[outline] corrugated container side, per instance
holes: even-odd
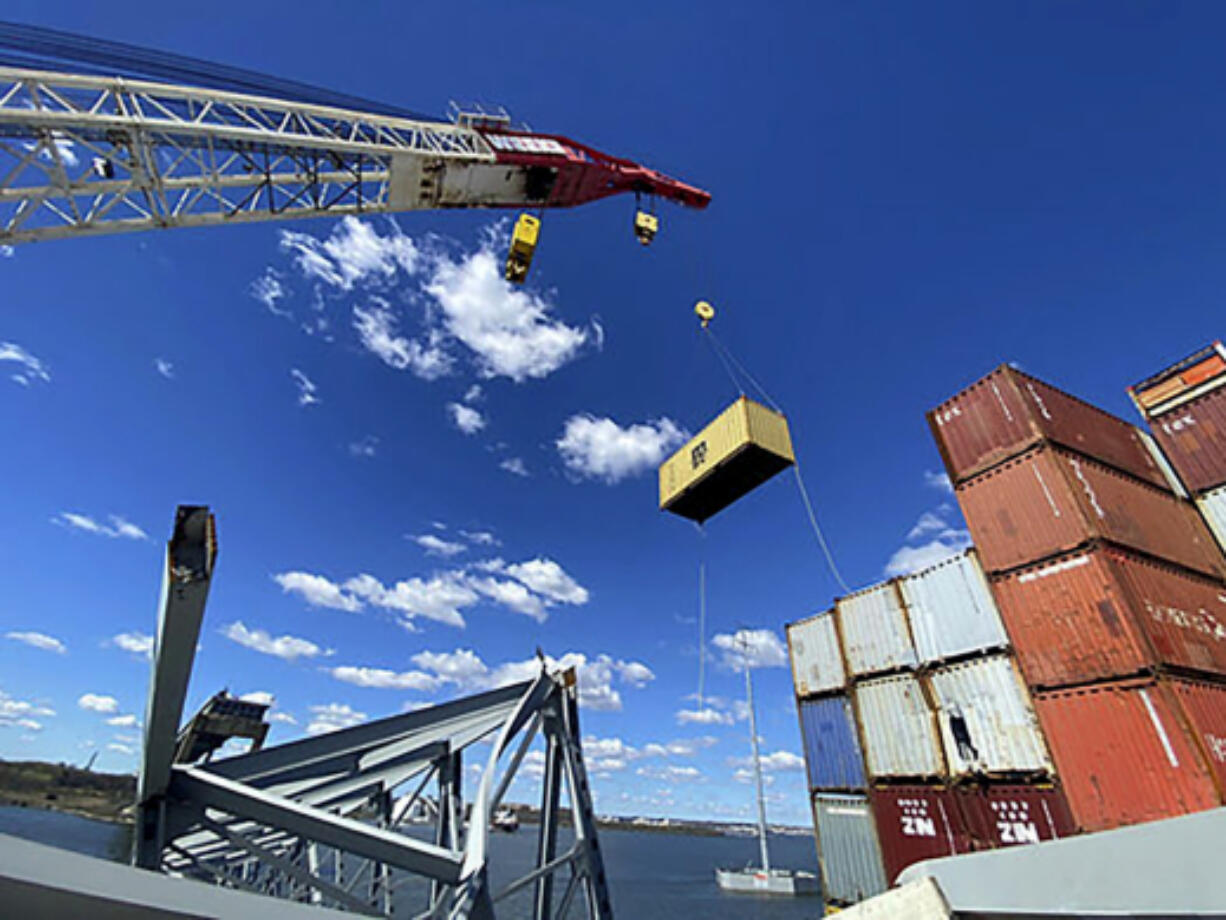
[[[957,795],[962,814],[977,849],[990,849],[1034,843],[1076,835],[1078,831],[1064,794],[1059,788],[1024,785],[968,786],[958,790]]]
[[[1050,688],[1132,675],[1161,664],[1226,675],[1226,588],[1219,582],[1112,547],[1100,545],[993,578],[993,588],[1023,672],[1031,686]]]
[[[1093,539],[1106,539],[1220,578],[1226,564],[1209,531],[1191,506],[1167,491],[1154,488],[1110,468],[1055,447],[1044,446],[1000,465],[957,487],[957,496],[985,569],[994,573],[1016,568],[1078,547]]]
[[[1220,795],[1226,796],[1226,686],[1207,682],[1182,679],[1171,679],[1168,686],[1177,699],[1193,732],[1197,736],[1207,761],[1216,778]]]
[[[1153,436],[1147,432],[1137,429],[1140,435],[1150,453],[1166,478],[1168,489],[1178,497],[1187,501],[1191,497],[1182,481]]]
[[[1226,387],[1220,387],[1159,416],[1151,422],[1155,438],[1190,491],[1197,493],[1226,483]]]
[[[899,594],[895,582],[887,582],[839,599],[836,604],[848,667],[852,675],[860,676],[903,668],[914,668],[919,664]]]
[[[878,839],[867,796],[836,795],[819,793],[814,796],[813,805],[824,899],[846,905],[855,903],[885,891],[887,887]]]
[[[1025,686],[1016,671],[1010,656],[999,654],[937,668],[928,677],[938,709],[938,718],[950,774],[956,776],[979,774],[989,775],[1050,774],[1052,765]]]
[[[1085,454],[1164,489],[1168,482],[1133,425],[1039,380],[1004,365],[930,412],[928,418],[953,482],[960,482],[1021,452],[1045,438]]]
[[[795,688],[798,697],[804,698],[823,692],[843,688],[847,681],[833,610],[789,625],[786,629]]]
[[[864,770],[864,761],[849,698],[842,694],[811,700],[803,700],[798,703],[810,787],[814,789],[863,789],[867,786]]]
[[[1063,783],[1065,793],[1077,824],[1086,831],[1098,831],[1212,808],[1219,802],[1214,784],[1167,694],[1154,682],[1122,681],[1073,689],[1036,693],[1035,705]]]
[[[1220,487],[1206,493],[1197,499],[1196,504],[1203,518],[1213,534],[1223,552],[1226,552],[1226,487]]]
[[[1007,643],[1006,632],[975,552],[971,550],[903,579],[899,583],[920,661],[930,663],[985,649],[1004,647]]]
[[[891,884],[903,870],[916,862],[968,852],[972,849],[971,836],[952,792],[940,787],[911,785],[873,788],[869,793],[887,878]]]
[[[945,764],[937,732],[935,716],[926,699],[918,679],[909,673],[862,682],[855,689],[855,702],[863,735],[868,773],[871,779],[937,777],[945,774]]]

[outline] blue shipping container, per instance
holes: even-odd
[[[866,788],[864,762],[854,720],[850,699],[844,695],[835,695],[817,699],[798,701],[809,782],[811,789],[838,789],[853,790]]]

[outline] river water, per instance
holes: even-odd
[[[616,917],[634,920],[660,920],[677,917],[707,920],[808,920],[822,916],[819,898],[777,899],[722,894],[716,887],[713,873],[716,866],[741,866],[758,857],[756,838],[716,837],[610,830],[599,832]],[[128,831],[125,827],[54,812],[0,806],[0,832],[112,860],[126,858]],[[535,826],[525,825],[517,834],[492,834],[491,880],[494,891],[528,870],[534,854]],[[815,871],[815,853],[812,837],[772,837],[770,843],[772,863]],[[414,914],[424,907],[424,886],[412,880],[397,888],[397,916]],[[531,887],[498,904],[498,916],[512,919],[529,916]],[[575,903],[568,916],[583,917],[582,905]],[[568,845],[565,829],[559,837],[559,853]],[[566,885],[555,888],[555,904]]]

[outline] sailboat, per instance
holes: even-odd
[[[747,655],[745,665],[746,691],[757,802],[758,827],[761,861],[761,867],[749,865],[742,868],[716,868],[716,880],[720,889],[728,892],[790,896],[811,895],[818,893],[819,887],[815,873],[771,866],[768,847],[766,814],[753,695],[753,686]]]

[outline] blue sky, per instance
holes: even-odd
[[[760,11],[663,3],[589,11],[575,4],[371,6],[359,17],[327,4],[219,5],[206,17],[165,20],[163,7],[14,3],[8,18],[176,51],[441,114],[450,98],[500,102],[527,123],[663,169],[714,193],[707,213],[665,209],[659,239],[645,251],[631,237],[632,201],[618,199],[546,217],[538,263],[521,293],[498,283],[499,215],[459,212],[108,237],[24,246],[2,258],[0,416],[7,436],[0,457],[0,635],[0,730],[0,756],[82,760],[96,747],[101,769],[134,769],[148,671],[139,638],[153,631],[162,548],[177,502],[210,504],[218,516],[221,554],[192,685],[193,705],[221,687],[276,695],[274,740],[463,693],[520,673],[537,648],[583,666],[585,731],[602,811],[712,817],[750,815],[750,789],[736,776],[749,745],[735,702],[742,684],[717,636],[753,628],[773,820],[807,823],[797,724],[779,644],[783,623],[825,608],[839,591],[821,561],[791,477],[781,477],[712,521],[705,532],[657,512],[653,462],[682,429],[695,431],[736,394],[699,337],[690,309],[699,296],[716,303],[718,333],[785,409],[810,490],[847,581],[859,587],[960,543],[962,525],[940,478],[923,411],[1006,359],[1131,419],[1125,385],[1221,335],[1223,207],[1222,8],[1209,4],[793,4]],[[707,559],[711,713],[695,723],[697,669],[696,568]]]

